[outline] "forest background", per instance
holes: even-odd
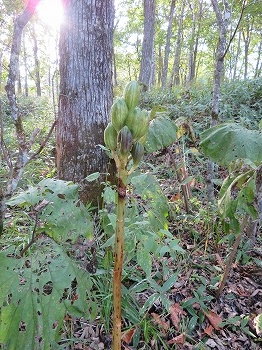
[[[149,110],[160,124],[156,138],[149,133],[144,161],[141,165],[141,172],[132,176],[125,231],[127,236],[123,283],[124,343],[127,348],[215,348],[241,347],[255,349],[261,340],[261,256],[255,246],[260,239],[256,207],[258,182],[258,170],[261,163],[260,148],[249,140],[256,138],[260,143],[261,133],[248,134],[247,130],[257,131],[261,127],[262,1],[168,1],[117,1],[114,24],[114,43],[112,55],[114,97],[121,95],[127,82],[134,79],[143,83],[140,107]],[[116,190],[108,184],[102,190],[99,210],[93,214],[92,205],[79,205],[77,184],[56,180],[56,141],[52,133],[56,125],[60,90],[59,57],[59,25],[64,22],[59,2],[41,1],[35,13],[23,30],[18,71],[15,80],[18,113],[22,118],[25,134],[29,141],[31,162],[20,168],[19,177],[9,178],[19,159],[19,133],[13,118],[13,108],[4,91],[12,66],[10,59],[14,20],[24,10],[25,2],[1,0],[0,84],[1,100],[1,206],[3,233],[1,240],[3,269],[2,273],[0,342],[9,348],[24,349],[29,337],[33,339],[30,349],[43,348],[52,344],[53,348],[107,348],[111,325],[111,296],[112,250],[116,217],[114,213]],[[228,147],[213,152],[202,137],[202,149],[199,145],[200,137],[207,128],[226,122],[223,133],[218,135]],[[219,287],[219,296],[226,285],[221,286],[222,274],[227,277],[232,266],[236,269],[224,297],[218,302],[212,293]],[[99,171],[79,175],[96,188],[101,181]],[[239,140],[250,147],[243,157],[234,150],[235,146],[243,147]],[[22,311],[26,309],[37,314],[32,322]],[[236,130],[240,136],[232,143],[226,143]],[[169,124],[162,123],[161,117],[177,126],[173,134]],[[247,234],[247,245],[236,240]],[[244,276],[248,276],[238,289],[237,282]],[[59,266],[66,266],[62,281]],[[250,275],[256,271],[258,279],[250,281]],[[67,214],[72,222],[63,222]],[[204,153],[219,165],[207,160]],[[241,192],[243,186],[250,192]],[[233,265],[236,255],[238,264]]]

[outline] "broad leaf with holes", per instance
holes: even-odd
[[[70,259],[60,246],[46,237],[43,239],[41,252],[34,253],[30,257],[17,259],[13,257],[11,250],[0,252],[0,265],[1,263],[0,276],[1,285],[0,292],[0,305],[1,309],[0,324],[0,343],[5,345],[7,349],[12,350],[37,349],[54,349],[58,348],[58,342],[61,337],[61,331],[64,317],[67,312],[72,316],[84,316],[92,320],[96,315],[96,305],[90,296],[90,292],[92,283],[87,272],[79,269],[75,263]]]
[[[55,179],[44,179],[38,183],[35,187],[29,187],[29,189],[20,193],[7,201],[7,205],[12,206],[18,206],[38,212],[38,218],[41,222],[41,230],[57,241],[64,241],[69,238],[73,241],[80,235],[91,238],[93,229],[93,222],[89,212],[83,204],[79,202],[78,195],[78,185],[73,183]]]
[[[236,123],[224,123],[204,131],[201,135],[201,140],[200,145],[205,155],[215,162],[221,165],[227,165],[239,159],[247,159],[256,164],[262,163],[262,132],[255,130],[249,130]]]
[[[154,152],[163,149],[163,148],[168,146],[173,143],[176,139],[176,127],[174,123],[165,115],[161,115],[156,117],[150,122],[145,147],[148,152]]]

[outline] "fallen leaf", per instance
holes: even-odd
[[[203,310],[203,312],[208,319],[210,323],[214,328],[214,329],[219,330],[222,328],[219,326],[218,326],[222,321],[221,317],[214,312],[212,311],[205,312],[207,311]]]
[[[155,313],[151,313],[151,315],[154,319],[157,324],[160,325],[166,332],[169,328],[169,323],[166,322],[162,320],[162,319],[159,315]]]
[[[254,319],[255,320],[253,320],[257,335],[260,336],[262,335],[262,314],[257,315]]]
[[[130,344],[133,338],[134,334],[136,330],[136,328],[132,328],[126,331],[122,332],[122,339],[125,343]]]
[[[212,335],[214,328],[211,324],[209,326],[204,329],[204,331],[207,335],[212,336]]]
[[[172,339],[167,342],[168,345],[175,344],[184,344],[185,340],[185,334],[183,333],[179,335]]]
[[[182,308],[179,303],[175,303],[170,306],[170,313],[172,322],[175,328],[178,330],[180,329],[179,324],[181,317],[181,315],[185,315],[186,314],[184,310]]]

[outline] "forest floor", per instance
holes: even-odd
[[[131,326],[128,321],[123,319],[123,346],[123,350],[146,349],[160,350],[169,349],[209,349],[222,350],[226,349],[243,350],[256,350],[261,349],[262,339],[261,329],[258,325],[257,315],[262,315],[262,271],[261,252],[258,247],[261,242],[261,235],[257,238],[255,247],[249,250],[244,247],[245,239],[239,249],[236,261],[232,264],[231,270],[225,286],[220,296],[217,296],[216,291],[227,262],[230,246],[227,240],[222,240],[222,233],[213,232],[215,217],[207,219],[196,220],[188,224],[185,220],[181,220],[182,215],[173,215],[169,220],[169,231],[181,240],[181,245],[187,253],[176,260],[167,255],[168,263],[171,273],[177,274],[176,281],[166,294],[171,303],[170,313],[166,312],[160,301],[155,302],[148,312],[147,317],[148,323],[143,322],[141,325]],[[75,319],[74,324],[73,336],[81,341],[68,349],[81,349],[85,350],[104,349],[111,349],[111,334],[105,334],[104,326],[98,321],[91,324],[82,319]],[[151,155],[151,160],[154,164],[162,167],[160,173],[162,191],[170,200],[171,205],[183,207],[183,198],[179,193],[175,193],[174,189],[179,187],[175,178],[163,175],[170,168],[169,155],[164,153]],[[144,304],[155,291],[150,289],[139,293],[138,300],[142,308]],[[205,185],[194,181],[191,190],[199,193]],[[135,333],[140,333],[140,339],[137,345],[133,345]],[[158,261],[155,261],[155,269],[161,273],[161,267]],[[159,279],[159,284],[164,282]],[[211,226],[209,221],[213,221]]]

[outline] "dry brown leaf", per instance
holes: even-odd
[[[168,345],[175,344],[184,344],[185,340],[185,334],[183,333],[179,335],[172,339],[167,342]]]
[[[181,315],[185,315],[186,314],[184,310],[182,308],[179,303],[175,303],[170,306],[170,313],[172,322],[175,328],[178,330],[180,329],[179,324],[179,320],[180,322]]]
[[[122,339],[125,343],[130,344],[133,338],[134,334],[136,330],[136,328],[132,328],[126,331],[122,332]]]
[[[212,335],[214,328],[211,324],[209,326],[204,329],[204,331],[207,335],[212,336]]]
[[[217,325],[220,324],[222,321],[221,317],[214,312],[213,311],[209,311],[207,312],[203,310],[203,312],[208,319],[210,323],[213,327],[214,329],[219,330],[221,329],[221,327]]]
[[[152,318],[153,317],[155,322],[159,325],[166,331],[168,330],[170,326],[169,327],[169,323],[166,322],[162,320],[162,319],[159,315],[155,313],[151,313]]]

